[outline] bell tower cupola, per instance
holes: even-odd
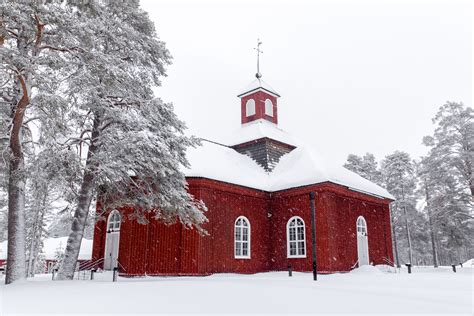
[[[237,96],[241,99],[241,123],[244,124],[260,119],[264,119],[275,124],[278,124],[278,116],[277,99],[281,96],[262,79],[262,75],[259,68],[259,57],[262,52],[260,48],[262,42],[258,40],[256,49],[257,55],[257,68],[256,79]]]

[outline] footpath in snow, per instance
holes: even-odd
[[[315,283],[310,273],[294,273],[291,278],[284,272],[263,273],[252,275],[218,274],[207,277],[168,277],[120,278],[113,284],[111,273],[97,273],[95,280],[51,281],[51,275],[41,275],[28,281],[7,286],[0,284],[0,315],[31,314],[103,314],[124,315],[147,314],[251,314],[328,314],[391,315],[395,314],[456,315],[473,315],[473,276],[474,268],[470,267],[458,268],[458,273],[453,273],[450,267],[441,267],[437,269],[425,267],[415,267],[410,275],[404,268],[399,273],[387,272],[388,269],[367,266],[345,274],[321,275]]]

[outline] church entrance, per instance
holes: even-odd
[[[367,225],[365,220],[363,216],[359,216],[357,220],[357,241],[358,259],[358,263],[359,267],[364,265],[368,265],[369,263],[368,241],[367,230]]]
[[[108,219],[105,250],[104,263],[104,270],[113,270],[118,264],[117,260],[119,251],[120,228],[121,224],[121,217],[118,211],[115,210],[110,213]]]

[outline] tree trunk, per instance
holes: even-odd
[[[21,141],[21,129],[23,122],[26,108],[29,103],[29,89],[24,77],[19,76],[19,80],[22,96],[14,109],[9,147],[10,147],[9,172],[8,197],[8,239],[7,262],[6,276],[5,283],[7,284],[26,278],[25,233],[25,185],[26,179],[24,171],[24,158]]]
[[[71,280],[73,279],[79,253],[89,211],[90,205],[93,195],[95,187],[95,182],[97,170],[97,162],[94,156],[98,148],[96,144],[99,134],[99,127],[100,121],[97,114],[95,116],[91,135],[92,142],[88,149],[88,151],[83,178],[79,194],[77,207],[74,216],[70,234],[68,240],[63,261],[60,267],[57,280]]]
[[[41,195],[41,199],[38,204],[38,197],[36,197],[36,204],[35,220],[33,226],[32,237],[29,253],[27,276],[32,278],[35,274],[36,258],[37,260],[39,250],[39,246],[41,243],[41,239],[43,231],[44,218],[48,196],[48,190],[47,186],[41,186],[42,189],[34,188],[41,191],[36,191],[36,195]]]
[[[411,237],[409,227],[409,223],[406,208],[405,204],[403,208],[404,209],[405,223],[405,228],[407,237],[409,254],[409,263],[411,263],[412,265],[413,259],[412,248]]]
[[[437,252],[435,236],[435,229],[433,220],[432,216],[431,207],[429,201],[430,198],[427,184],[425,179],[425,189],[427,208],[427,213],[429,222],[432,250],[433,264],[436,269],[439,265],[438,252]]]
[[[407,237],[409,256],[409,263],[412,264],[413,262],[412,247],[410,231],[409,226],[408,216],[406,208],[406,201],[405,197],[404,188],[402,184],[402,190],[403,208],[405,220],[405,228]]]
[[[399,269],[401,267],[400,265],[398,251],[397,237],[396,236],[395,227],[393,219],[393,215],[390,206],[390,218],[392,234],[393,244],[393,249],[395,260],[396,265]]]

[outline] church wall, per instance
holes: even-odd
[[[271,211],[272,215],[271,219],[273,236],[272,240],[273,244],[272,249],[272,270],[280,271],[287,270],[290,264],[294,271],[312,271],[312,256],[311,213],[309,193],[314,190],[315,194],[316,224],[316,243],[317,263],[319,271],[327,271],[331,268],[328,265],[329,240],[328,235],[329,228],[327,219],[328,201],[325,192],[314,186],[309,186],[300,188],[274,193],[272,198]],[[298,216],[302,218],[305,224],[306,254],[306,258],[287,258],[287,224],[292,216]]]
[[[238,273],[255,273],[269,270],[269,235],[270,224],[268,220],[268,209],[269,201],[267,193],[257,190],[230,185],[212,180],[202,179],[188,180],[191,186],[200,185],[200,197],[205,203],[209,210],[206,215],[210,221],[203,226],[210,235],[201,238],[202,242],[199,249],[201,255],[200,260],[204,271],[208,273],[233,272]],[[251,229],[250,238],[251,242],[250,259],[235,259],[234,254],[234,229],[235,221],[240,216],[245,216],[249,220]]]
[[[336,270],[346,270],[355,266],[358,260],[357,247],[357,240],[356,221],[359,216],[363,216],[367,222],[369,255],[369,262],[375,264],[387,264],[386,259],[392,261],[392,254],[390,228],[388,206],[384,204],[367,202],[354,198],[339,195],[331,192],[330,194],[332,214],[330,221],[334,231],[330,234],[333,238],[332,248],[333,252],[329,258],[331,267]]]
[[[309,192],[315,191],[317,256],[318,272],[349,271],[357,261],[356,219],[360,214],[366,219],[368,228],[369,260],[375,264],[386,264],[386,258],[393,262],[388,201],[365,195],[331,183],[326,183],[270,193],[207,179],[197,178],[188,178],[190,194],[204,201],[209,210],[206,214],[209,220],[203,227],[210,235],[202,236],[194,229],[187,229],[180,224],[166,225],[152,218],[152,213],[148,214],[149,224],[143,225],[134,220],[127,220],[132,208],[120,208],[123,218],[120,235],[119,263],[123,266],[119,274],[128,276],[143,275],[205,275],[213,273],[250,273],[287,270],[290,263],[294,271],[312,271],[311,252],[311,225]],[[287,221],[294,216],[299,216],[305,221],[306,247],[306,258],[287,258]],[[234,222],[240,215],[249,218],[251,229],[251,259],[234,259]],[[106,221],[97,221],[94,232],[93,261],[104,257],[106,233]],[[100,203],[96,206],[100,211]]]
[[[386,264],[386,259],[393,261],[388,204],[389,200],[383,200],[352,191],[340,186],[328,183],[309,186],[273,193],[271,208],[272,216],[272,228],[275,233],[273,239],[274,243],[272,249],[273,270],[287,270],[290,263],[295,271],[311,271],[312,267],[311,236],[311,225],[309,192],[315,191],[317,260],[318,272],[324,272],[349,271],[357,263],[357,247],[356,220],[361,214],[366,219],[368,228],[369,260],[375,264]],[[305,221],[306,245],[307,258],[287,258],[287,242],[286,225],[291,216],[300,216]]]

